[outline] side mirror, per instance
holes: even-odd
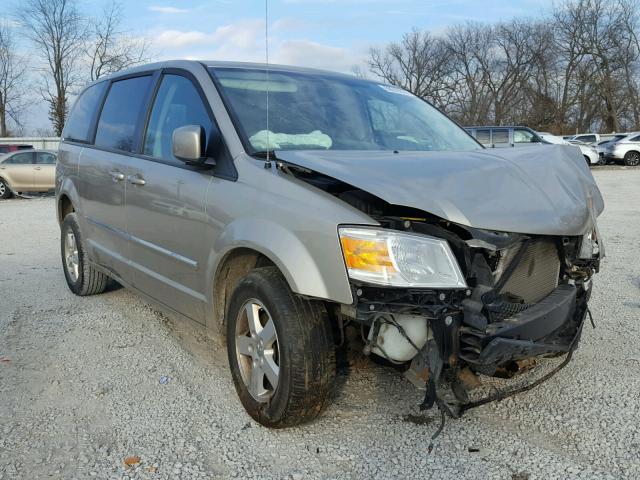
[[[175,129],[172,134],[172,152],[175,157],[187,163],[202,163],[204,160],[205,135],[204,130],[200,125],[188,125]]]

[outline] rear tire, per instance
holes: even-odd
[[[591,162],[589,157],[586,155],[584,155],[584,160],[585,158],[586,162],[589,167],[591,166]]]
[[[65,277],[70,290],[75,294],[81,296],[87,296],[102,293],[106,288],[109,282],[110,278],[90,265],[86,252],[86,247],[77,221],[77,217],[75,213],[70,213],[64,219],[61,225],[61,255]]]
[[[276,267],[264,267],[253,270],[240,280],[230,299],[227,315],[227,344],[229,363],[237,393],[247,413],[260,424],[272,428],[290,427],[313,420],[323,411],[329,401],[336,374],[335,351],[331,327],[325,307],[321,302],[304,299],[291,291],[285,279]]]
[[[0,178],[0,199],[7,199],[11,197],[12,196],[12,192],[5,180],[2,178]]]
[[[624,162],[626,166],[636,166],[640,165],[640,153],[633,151],[629,152],[627,152],[624,157]]]

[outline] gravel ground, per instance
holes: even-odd
[[[89,298],[75,297],[66,287],[59,261],[59,234],[52,197],[0,201],[0,479],[186,478],[496,478],[501,479],[640,478],[640,436],[638,416],[640,409],[640,265],[640,170],[602,169],[594,171],[608,204],[601,220],[608,256],[597,279],[591,306],[598,328],[587,328],[572,362],[552,380],[512,399],[472,410],[461,419],[448,421],[432,452],[427,448],[438,421],[436,412],[420,413],[417,408],[422,396],[399,373],[364,361],[355,363],[343,380],[335,402],[318,422],[299,428],[273,432],[257,425],[243,411],[233,388],[223,343],[197,325],[172,321],[123,288]],[[126,468],[124,459],[138,456],[140,462]]]

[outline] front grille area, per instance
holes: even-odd
[[[561,265],[555,242],[547,240],[538,240],[527,245],[526,250],[500,290],[499,294],[508,294],[520,298],[527,304],[537,303],[553,291],[558,285],[559,275]],[[505,258],[510,257],[512,262],[516,256],[514,252],[508,252]]]

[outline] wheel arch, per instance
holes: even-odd
[[[75,207],[72,201],[68,195],[63,193],[60,196],[57,202],[57,209],[58,223],[62,223],[62,222],[67,215],[75,211]]]
[[[272,265],[278,268],[292,291],[297,294],[333,303],[351,304],[353,299],[336,232],[332,235],[323,235],[321,231],[305,241],[294,231],[265,219],[246,218],[237,220],[228,225],[218,238],[212,251],[209,266],[211,282],[209,289],[212,307],[207,316],[207,323],[218,328],[222,327],[226,313],[227,301],[240,278],[256,267]]]

